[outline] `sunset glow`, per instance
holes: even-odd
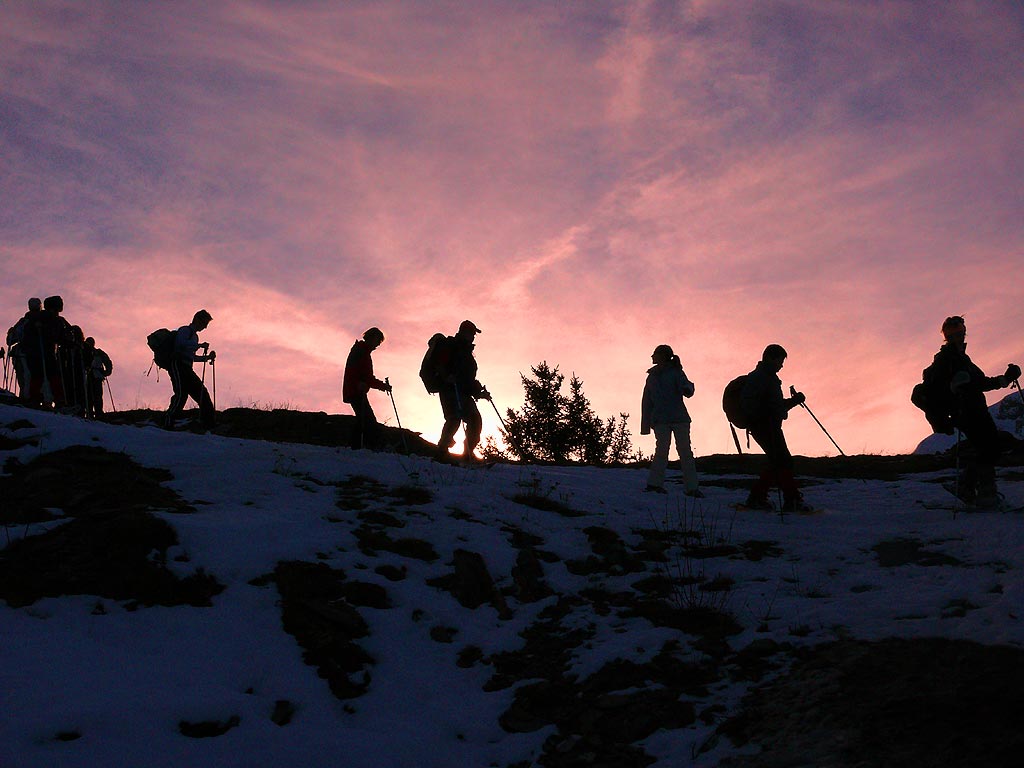
[[[387,335],[374,357],[377,375],[390,378],[403,426],[437,439],[441,409],[416,376],[428,337],[471,318],[484,332],[476,339],[481,378],[502,410],[522,406],[521,376],[542,359],[580,377],[597,414],[629,413],[636,447],[650,454],[654,439],[637,435],[641,392],[654,346],[671,344],[697,390],[689,407],[696,454],[734,451],[720,404],[727,381],[751,369],[769,342],[787,347],[784,386],[795,385],[847,454],[907,452],[930,431],[908,394],[941,342],[939,327],[948,314],[966,316],[973,360],[992,375],[1024,359],[1020,268],[1024,266],[1024,11],[1019,2],[821,2],[817,0],[652,2],[369,1],[73,2],[14,0],[0,5],[0,305],[12,326],[32,296],[63,295],[67,316],[113,358],[112,391],[117,409],[167,406],[171,385],[150,368],[145,336],[156,327],[184,325],[200,307],[215,318],[203,337],[217,352],[217,407],[276,406],[349,414],[339,394],[348,347],[371,325]],[[795,453],[830,455],[835,449],[806,413],[794,411],[785,427]],[[386,394],[371,393],[380,420],[395,417]],[[481,404],[485,437],[499,426],[491,406]]]

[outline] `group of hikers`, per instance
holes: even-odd
[[[934,431],[957,436],[958,452],[961,433],[971,443],[954,491],[965,502],[983,509],[997,507],[1002,500],[996,486],[995,465],[1005,444],[986,405],[985,392],[1016,385],[1022,370],[1012,363],[1001,376],[989,377],[967,356],[966,324],[962,316],[950,316],[940,326],[944,342],[912,394],[911,401],[923,410]],[[103,382],[112,372],[111,358],[62,317],[63,300],[57,295],[42,301],[30,298],[28,312],[8,331],[5,375],[12,362],[22,403],[95,417],[103,414]],[[744,504],[753,509],[774,509],[768,494],[778,488],[782,511],[804,511],[809,508],[802,497],[782,425],[792,409],[805,404],[805,396],[791,387],[787,398],[778,375],[788,356],[782,345],[768,344],[753,371],[730,382],[723,395],[723,408],[732,426],[743,429],[764,451],[764,465]],[[483,331],[467,319],[451,337],[438,332],[431,337],[418,374],[428,392],[439,396],[444,421],[435,456],[441,461],[475,462],[483,422],[475,401],[492,397],[477,378],[478,368],[474,353],[476,336]],[[671,346],[662,343],[654,349],[642,397],[640,434],[654,434],[656,444],[644,491],[665,494],[665,475],[672,441],[676,447],[686,496],[702,498],[690,437],[691,419],[684,402],[696,392]],[[216,411],[205,382],[205,363],[214,364],[217,354],[198,338],[213,320],[209,312],[199,309],[190,323],[175,330],[160,329],[148,337],[157,364],[168,371],[173,391],[163,425],[172,430],[190,396],[199,406],[201,428],[214,428]],[[383,449],[382,432],[368,397],[371,388],[392,394],[391,383],[374,375],[372,354],[386,339],[380,328],[370,327],[353,345],[346,360],[341,397],[355,415],[351,446],[355,448]],[[460,426],[466,433],[461,457],[449,453]],[[195,374],[194,363],[204,362],[204,378]]]
[[[61,296],[50,296],[45,299],[33,298],[28,299],[28,310],[6,333],[6,351],[0,349],[4,359],[4,389],[9,391],[14,383],[17,387],[19,401],[31,407],[48,407],[89,418],[99,418],[104,412],[104,381],[111,375],[113,368],[110,357],[97,346],[94,338],[85,336],[81,327],[69,323],[62,315],[64,304]]]
[[[954,492],[966,503],[982,508],[994,508],[1002,501],[995,482],[995,465],[1004,443],[988,409],[984,393],[1017,383],[1022,370],[1012,363],[1001,376],[989,377],[966,354],[966,325],[962,316],[948,317],[941,326],[944,343],[913,393],[912,402],[923,410],[935,431],[948,434],[961,433],[972,444]],[[809,511],[794,471],[794,462],[782,427],[791,409],[805,405],[805,396],[791,387],[787,398],[779,375],[789,354],[780,344],[768,344],[753,371],[730,382],[723,396],[723,407],[732,427],[741,427],[764,451],[764,465],[743,506],[756,509],[775,509],[768,496],[773,489],[779,490],[782,511]],[[702,499],[690,437],[691,419],[684,402],[696,392],[671,346],[662,343],[654,349],[642,397],[640,434],[654,434],[656,443],[644,492],[665,493],[665,476],[671,445],[675,441],[686,496]],[[445,423],[437,446],[437,458],[448,461],[459,425],[465,426],[464,462],[476,461],[474,451],[479,442],[482,422],[475,400],[491,398],[486,388],[477,380],[477,364],[473,354],[478,327],[466,319],[454,336],[433,335],[419,373],[428,391],[439,395]],[[368,398],[370,388],[391,393],[391,384],[374,376],[371,353],[384,341],[384,334],[373,326],[354,344],[346,362],[342,399],[351,406],[356,417],[353,447],[379,447],[379,427]]]

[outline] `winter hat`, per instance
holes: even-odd
[[[35,297],[28,299],[28,309],[31,311],[39,311],[42,307],[42,299]]]
[[[49,311],[61,312],[64,308],[64,304],[61,296],[57,295],[48,297],[43,301],[43,308]]]
[[[363,336],[363,340],[369,342],[374,339],[381,343],[384,341],[384,334],[378,327],[371,327],[364,332]]]

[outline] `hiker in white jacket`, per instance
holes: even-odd
[[[652,353],[653,367],[649,368],[642,401],[640,434],[645,436],[653,431],[657,442],[645,491],[665,493],[664,481],[671,441],[674,436],[687,496],[701,498],[704,494],[699,490],[695,463],[690,440],[690,428],[691,420],[682,398],[693,396],[695,389],[683,371],[680,360],[669,345],[661,344]]]

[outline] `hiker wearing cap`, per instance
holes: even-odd
[[[995,479],[995,463],[1000,452],[1000,442],[998,430],[988,408],[985,392],[1007,387],[1021,376],[1021,368],[1011,362],[1002,376],[988,377],[967,355],[966,326],[963,316],[950,316],[944,321],[941,328],[944,344],[934,357],[933,364],[937,380],[948,384],[949,391],[954,395],[952,425],[966,436],[973,448],[958,483],[958,495],[967,503],[986,508],[997,507],[1000,501]]]
[[[368,393],[371,388],[386,392],[391,392],[391,385],[375,377],[373,369],[372,352],[382,344],[385,337],[379,328],[371,327],[353,344],[347,359],[343,379],[343,401],[351,406],[355,415],[355,427],[352,434],[351,446],[357,449],[364,448],[375,449],[379,447],[379,425],[368,399]]]
[[[751,490],[744,505],[756,509],[773,509],[767,497],[771,487],[778,487],[783,495],[783,511],[800,512],[808,509],[802,499],[794,473],[794,462],[783,432],[782,424],[791,409],[803,403],[806,397],[801,393],[796,393],[791,397],[785,398],[779,374],[788,355],[785,349],[776,343],[765,347],[761,360],[747,377],[741,393],[742,407],[746,417],[748,431],[764,452],[766,465]]]
[[[475,401],[479,398],[490,399],[490,395],[476,377],[478,368],[473,352],[475,347],[475,336],[482,332],[473,322],[466,320],[460,324],[458,332],[440,347],[435,357],[435,363],[439,372],[439,395],[445,421],[438,443],[438,457],[443,460],[450,460],[449,448],[454,445],[454,436],[461,425],[465,424],[465,440],[462,458],[466,461],[475,461],[474,450],[479,443],[482,427],[482,419]]]
[[[176,420],[182,411],[189,396],[199,405],[201,426],[206,429],[212,429],[215,424],[215,410],[208,391],[203,381],[194,371],[192,366],[196,362],[215,362],[217,352],[210,352],[208,343],[199,341],[198,334],[206,329],[212,320],[212,316],[204,308],[195,313],[191,323],[180,327],[175,334],[173,349],[173,356],[169,363],[168,372],[172,383],[173,393],[165,419],[165,428],[174,429]],[[204,353],[198,353],[201,347]]]
[[[85,365],[87,385],[87,409],[86,416],[92,418],[100,418],[103,414],[103,382],[112,372],[112,361],[105,351],[97,347],[94,337],[87,337],[84,342],[83,349],[83,364]]]
[[[663,344],[655,348],[651,358],[654,365],[649,369],[642,399],[640,435],[647,435],[653,431],[656,441],[655,452],[651,462],[645,491],[665,493],[664,480],[671,442],[674,437],[687,496],[702,498],[704,494],[699,490],[695,462],[691,446],[690,433],[691,419],[683,400],[694,395],[695,387],[683,371],[680,360],[669,345]]]

